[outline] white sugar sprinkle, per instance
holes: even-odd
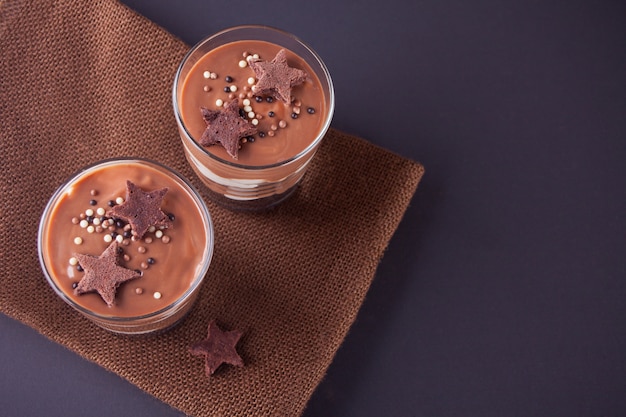
[[[109,243],[112,242],[113,239],[111,235],[109,234],[105,234],[103,238],[105,242]]]
[[[163,236],[163,232],[162,230],[158,230],[155,232],[155,236],[158,238],[161,238]]]
[[[89,223],[88,221],[83,219],[84,220],[81,220],[79,224],[81,228],[85,228],[88,227]]]
[[[250,99],[247,98],[243,100],[242,104],[245,106],[250,106],[251,102]]]
[[[231,85],[230,87],[230,91],[234,93],[235,92],[237,91],[237,86],[235,85]]]
[[[79,245],[83,243],[83,239],[80,237],[75,237],[74,239],[74,243],[77,245]]]
[[[77,258],[73,257],[72,256],[69,260],[69,264],[73,266],[75,266],[79,263],[78,262]]]
[[[93,209],[88,209],[85,211],[85,215],[88,216],[93,216],[94,214],[94,213]]]
[[[247,81],[249,85],[250,84],[251,85],[255,83],[256,81],[254,77],[249,77]]]
[[[96,210],[96,213],[101,216],[105,214],[106,212],[104,208],[100,207]]]
[[[154,292],[153,296],[155,299],[159,299],[163,296],[162,295],[161,293],[157,291],[158,292]]]
[[[223,104],[223,100],[221,99],[217,99],[215,103],[217,105],[215,106],[221,107]]]
[[[211,72],[209,71],[204,71],[203,73],[203,77],[208,79],[209,77],[210,79]]]
[[[94,233],[95,229],[96,228],[92,225],[89,225],[86,230],[87,230],[88,233]]]
[[[121,197],[117,197],[115,201],[117,204],[121,204],[124,203],[124,199]]]
[[[245,68],[247,65],[247,61],[245,60],[240,60],[238,65],[239,65],[240,68]]]

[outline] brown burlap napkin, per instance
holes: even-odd
[[[96,1],[84,0],[32,1],[17,0],[0,2],[0,149],[3,161],[0,171],[0,218],[4,221],[1,235],[0,310],[83,356],[118,374],[144,390],[188,414],[199,416],[299,416],[354,320],[375,273],[376,267],[424,172],[421,166],[337,130],[330,131],[295,197],[272,212],[257,214],[232,213],[210,204],[216,230],[216,244],[213,262],[195,308],[182,324],[166,334],[144,337],[122,337],[99,329],[63,303],[47,285],[37,263],[36,242],[38,218],[55,188],[72,173],[87,163],[113,156],[139,156],[158,160],[186,174],[199,189],[203,189],[186,164],[172,111],[170,93],[174,72],[188,46],[124,6],[111,0]],[[188,354],[187,346],[205,336],[208,321],[216,317],[225,328],[245,331],[238,348],[246,364],[244,368],[224,367],[209,380],[205,375],[202,360]]]

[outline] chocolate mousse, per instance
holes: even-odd
[[[204,145],[207,127],[205,114],[207,109],[216,112],[236,101],[241,119],[251,126],[256,128],[256,132],[242,131],[239,137],[238,151],[220,146],[206,146],[207,151],[225,160],[236,158],[238,164],[254,166],[272,165],[287,160],[304,151],[317,137],[326,119],[326,102],[321,84],[315,73],[303,59],[286,48],[265,41],[248,40],[232,42],[218,47],[202,56],[194,65],[184,81],[180,97],[180,111],[183,122],[192,136]],[[218,141],[213,138],[211,145]]]
[[[208,267],[212,252],[212,225],[204,204],[186,182],[161,165],[143,160],[128,160],[120,159],[93,166],[79,174],[58,190],[46,209],[40,226],[39,245],[42,265],[53,287],[70,305],[97,318],[129,318],[144,317],[174,309],[194,298],[191,293],[201,281]],[[148,323],[142,330],[154,330]]]
[[[321,59],[313,50],[291,34],[267,26],[247,25],[226,29],[202,40],[185,55],[175,75],[172,96],[174,111],[186,158],[194,171],[207,187],[207,194],[212,201],[232,210],[256,211],[265,210],[275,206],[293,195],[330,126],[334,109],[334,91],[330,74]],[[226,125],[216,121],[225,114],[231,119]]]

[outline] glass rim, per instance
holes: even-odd
[[[140,157],[115,157],[98,161],[85,166],[68,177],[55,191],[46,204],[39,223],[37,241],[38,255],[41,268],[50,286],[61,299],[84,315],[94,319],[94,321],[115,323],[117,325],[127,324],[131,325],[138,321],[146,321],[153,318],[157,318],[170,312],[175,313],[195,292],[203,281],[211,262],[214,249],[214,230],[211,216],[207,206],[197,189],[179,172],[157,161]],[[105,315],[96,313],[72,300],[57,284],[52,277],[44,258],[43,238],[45,231],[47,217],[58,202],[59,197],[64,193],[67,187],[82,176],[100,167],[114,164],[117,163],[136,163],[151,166],[165,171],[179,181],[194,200],[206,225],[207,233],[206,243],[203,258],[207,260],[186,291],[178,298],[168,305],[150,313],[134,316],[127,316]]]
[[[206,37],[201,40],[188,50],[182,59],[175,74],[172,92],[172,101],[176,120],[179,128],[183,130],[186,137],[189,138],[194,147],[203,154],[216,161],[231,167],[249,170],[260,170],[269,169],[286,165],[305,156],[319,144],[329,129],[333,117],[335,104],[335,96],[333,82],[329,71],[321,57],[310,47],[298,37],[291,33],[271,26],[265,25],[250,24],[248,25],[240,25],[227,28]],[[241,30],[252,30],[265,31],[277,34],[294,41],[304,48],[315,60],[319,66],[328,87],[328,108],[326,114],[326,118],[316,138],[303,150],[291,157],[275,163],[264,165],[248,165],[224,159],[208,151],[191,135],[182,119],[178,103],[177,92],[177,88],[180,83],[181,74],[184,66],[193,54],[206,43],[212,40],[229,33]],[[247,40],[243,38],[240,40]]]

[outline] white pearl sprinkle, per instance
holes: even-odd
[[[115,239],[118,243],[122,243],[123,239],[123,235],[119,235],[119,233],[115,238]]]
[[[253,85],[256,81],[254,77],[249,77],[247,81],[249,83],[247,84]]]
[[[89,225],[86,230],[87,230],[88,233],[94,233],[95,229],[96,228],[92,225]]]
[[[124,203],[124,198],[120,197],[117,197],[115,201],[117,203],[115,204],[120,204]]]
[[[104,208],[100,207],[96,210],[96,213],[101,216],[105,214],[106,212]]]
[[[247,61],[245,60],[240,60],[238,65],[239,65],[240,68],[245,68],[247,65]]]
[[[237,91],[237,86],[235,85],[231,85],[230,87],[230,91],[234,93],[235,92]]]
[[[93,224],[97,226],[100,225],[101,222],[99,218],[94,218],[93,220]]]
[[[72,266],[76,266],[78,263],[78,262],[77,258],[73,257],[72,256],[69,260],[69,264]]]
[[[88,221],[83,219],[84,220],[81,220],[79,224],[81,228],[85,228],[88,227],[89,224]]]
[[[242,104],[245,106],[250,106],[251,102],[250,99],[247,98],[243,100]]]
[[[105,234],[103,238],[105,242],[109,243],[112,242],[113,239],[111,235],[109,234]]]
[[[259,54],[256,54],[256,53],[252,55],[253,60],[254,59],[258,59],[260,58]]]
[[[153,296],[155,299],[159,299],[163,296],[162,295],[161,293],[157,291],[158,292],[154,292]]]
[[[93,216],[94,214],[94,213],[93,209],[88,209],[85,211],[85,215],[88,216]]]
[[[155,232],[155,236],[158,238],[161,238],[163,236],[163,232],[162,230],[158,230]]]
[[[81,237],[76,237],[74,238],[74,242],[77,246],[78,245],[82,244],[83,240]]]
[[[154,226],[150,226],[148,229],[148,230],[150,233],[154,233],[156,229],[156,227]]]
[[[210,79],[217,79],[218,76],[217,73],[212,72],[211,74],[210,72]]]
[[[252,119],[251,122],[254,126],[258,125],[259,121],[256,119]]]
[[[217,99],[215,103],[217,105],[215,106],[221,107],[223,104],[223,100],[221,99]]]
[[[248,118],[253,119],[255,117],[255,113],[251,111],[249,111],[247,115],[248,115]]]
[[[209,71],[204,71],[203,73],[203,77],[207,79],[210,78],[211,74],[211,72]]]
[[[252,107],[249,105],[245,105],[243,109],[246,113],[248,113],[252,111]]]

